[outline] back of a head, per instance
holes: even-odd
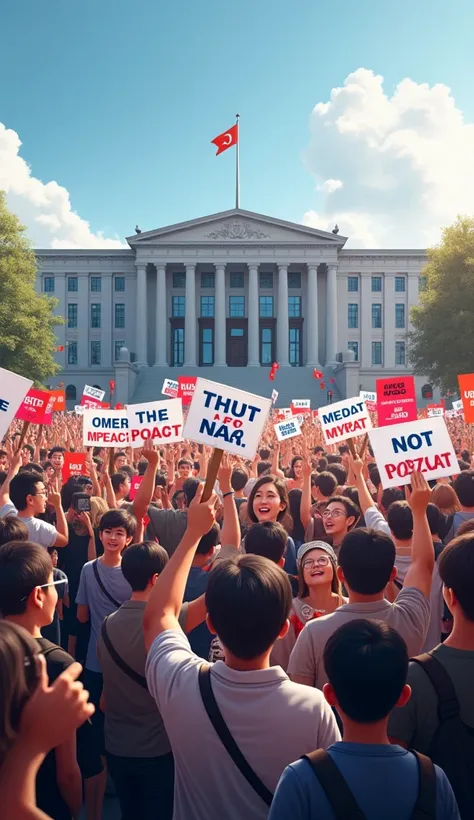
[[[268,522],[257,523],[250,527],[245,538],[244,548],[246,554],[259,555],[266,558],[276,564],[278,564],[284,556],[288,539],[288,535],[285,529],[279,522]]]
[[[387,511],[387,522],[391,531],[396,539],[406,541],[411,540],[413,533],[413,515],[411,509],[406,501],[396,501],[390,505]]]
[[[381,593],[385,588],[388,582],[395,563],[395,545],[390,537],[374,530],[366,528],[358,528],[351,531],[344,536],[339,552],[338,561],[343,572],[347,587],[354,592],[364,595],[375,595]]]
[[[327,640],[324,651],[324,664],[327,677],[334,690],[340,708],[345,715],[357,723],[368,724],[380,721],[389,715],[399,699],[407,679],[408,665],[408,654],[406,645],[400,634],[384,622],[359,619],[348,622],[335,631]]]
[[[439,535],[441,524],[444,519],[440,511],[436,505],[430,502],[427,506],[426,512],[428,523],[430,529],[430,533],[437,536]]]
[[[123,554],[121,567],[123,575],[130,585],[133,592],[144,591],[154,575],[159,575],[163,570],[169,559],[168,554],[165,549],[154,541],[147,541],[132,545],[125,550]]]
[[[148,462],[145,460],[143,460],[138,462],[137,469],[138,476],[142,476],[144,475],[148,465]]]
[[[52,571],[52,565],[50,557],[46,549],[30,541],[12,541],[0,547],[0,611],[4,617],[23,614],[26,610],[28,597],[35,587],[47,584]]]
[[[271,648],[277,639],[288,617],[292,603],[292,591],[289,579],[285,572],[267,559],[257,555],[240,555],[222,562],[210,573],[206,594],[206,606],[209,618],[224,647],[230,651],[235,657],[244,660],[251,660],[262,655]]]
[[[97,528],[102,517],[104,515],[108,512],[108,506],[106,501],[102,498],[98,496],[92,496],[90,499],[90,505],[91,507],[90,516],[93,529]]]
[[[474,533],[468,533],[453,539],[441,553],[438,560],[438,568],[440,577],[446,587],[452,590],[467,620],[474,622]]]
[[[265,447],[263,447],[259,449],[259,455],[262,461],[268,461],[270,458],[271,454],[269,449]]]
[[[454,513],[460,510],[460,505],[459,500],[453,487],[448,484],[438,484],[432,489],[430,498],[431,502],[435,504],[442,513],[449,515]]]
[[[120,472],[115,472],[111,477],[111,481],[114,492],[118,491],[120,486],[125,482],[127,478],[127,474],[121,470]]]
[[[63,510],[66,512],[70,509],[72,502],[73,495],[78,492],[83,492],[83,489],[78,480],[77,476],[71,476],[67,481],[61,488],[61,502]]]
[[[332,472],[324,471],[312,477],[312,484],[319,489],[320,493],[326,498],[332,497],[336,491],[338,484],[336,477]]]
[[[384,510],[388,510],[391,504],[395,502],[404,500],[404,495],[402,490],[398,487],[390,487],[383,490],[381,498],[381,505]]]
[[[326,455],[327,460],[329,465],[338,464],[342,464],[342,457],[339,455],[330,453]]]
[[[182,488],[186,498],[186,503],[188,507],[194,498],[198,488],[200,482],[197,477],[189,477],[184,480]]]
[[[198,545],[196,550],[196,554],[201,555],[206,555],[213,550],[215,546],[219,543],[220,537],[220,529],[217,523],[214,523],[210,530],[203,536],[201,538]]]
[[[11,541],[28,541],[29,537],[29,532],[25,523],[19,518],[13,515],[10,515],[4,518],[0,518],[0,546]]]
[[[271,469],[272,467],[271,462],[267,461],[262,461],[257,463],[257,476],[260,477],[264,475],[270,474]]]
[[[248,480],[248,475],[244,469],[240,468],[234,468],[231,475],[231,486],[234,491],[240,491],[244,489]]]
[[[456,478],[453,483],[453,487],[462,506],[469,508],[474,507],[474,470],[463,470]]]
[[[327,471],[333,474],[337,481],[338,486],[344,486],[346,482],[347,478],[347,472],[345,468],[341,464],[337,463],[329,463]]]
[[[376,464],[372,462],[369,465],[369,477],[373,485],[374,485],[377,490],[381,484],[380,473]]]

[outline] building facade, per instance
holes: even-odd
[[[53,383],[65,382],[69,407],[79,399],[85,382],[107,389],[110,379],[116,382],[115,401],[144,401],[159,397],[163,378],[197,374],[261,394],[275,388],[280,391],[279,406],[297,397],[313,399],[313,407],[327,402],[327,394],[311,376],[315,368],[322,370],[325,383],[332,379],[334,399],[374,388],[376,377],[409,373],[407,353],[410,307],[417,303],[426,256],[424,250],[345,250],[345,237],[238,209],[127,237],[129,250],[38,250],[38,289],[59,298],[57,311],[66,321],[58,330],[58,361],[63,370]],[[267,380],[268,369],[274,360],[281,365],[274,384]],[[421,392],[423,379],[417,381],[417,392]]]

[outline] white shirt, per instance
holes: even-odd
[[[26,518],[18,516],[18,512],[13,504],[10,502],[0,508],[0,518],[4,518],[8,516],[17,516],[27,527],[29,535],[28,536],[29,540],[44,547],[48,548],[54,545],[58,534],[56,528],[52,525],[40,519],[33,517]]]

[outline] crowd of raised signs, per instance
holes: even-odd
[[[271,396],[258,396],[201,378],[184,380],[184,387],[167,378],[156,402],[104,407],[104,392],[86,385],[80,405],[67,412],[63,392],[36,390],[28,380],[0,368],[0,817],[7,820],[121,817],[125,820],[405,820],[474,818],[474,464],[472,376],[460,377],[460,400],[417,409],[412,378],[386,378],[375,390],[313,410],[310,399],[294,399],[289,408],[278,407],[278,373]]]

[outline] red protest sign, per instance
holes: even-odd
[[[129,495],[129,500],[133,501],[135,497],[139,487],[143,479],[143,476],[133,476],[131,482],[130,490]]]
[[[189,404],[194,394],[196,383],[197,377],[178,377],[178,398],[181,398],[183,400],[183,404]]]
[[[116,403],[114,409],[124,409],[125,405],[121,403]]]
[[[16,418],[22,421],[37,424],[50,425],[52,422],[52,416],[54,399],[49,392],[31,388],[28,392],[16,413]]]
[[[50,395],[54,398],[53,408],[53,412],[61,412],[65,411],[66,407],[65,390],[60,389],[50,391]]]
[[[64,462],[62,470],[62,476],[64,484],[72,475],[86,475],[85,464],[86,453],[78,453],[64,452]]]
[[[82,395],[80,406],[93,409],[100,408],[104,407],[101,401],[85,395]]]
[[[413,421],[417,421],[417,414],[414,377],[392,377],[376,380],[378,423],[379,427]]]
[[[463,405],[464,415],[466,423],[474,423],[474,374],[463,374],[458,376],[458,380],[460,389],[460,394]]]

